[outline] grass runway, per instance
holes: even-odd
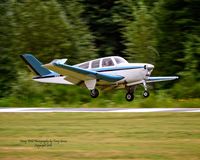
[[[200,113],[0,113],[0,160],[23,160],[27,159],[32,160],[47,160],[51,159],[70,160],[154,160],[200,160]]]

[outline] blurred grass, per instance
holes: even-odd
[[[198,98],[184,99],[174,99],[167,96],[155,95],[153,94],[148,98],[147,99],[136,96],[135,100],[131,102],[127,102],[124,97],[124,95],[120,94],[113,98],[107,99],[110,97],[104,98],[99,97],[95,99],[91,99],[91,100],[87,102],[81,101],[60,101],[56,102],[51,100],[52,99],[46,100],[44,100],[36,98],[29,98],[21,99],[14,97],[9,97],[0,99],[0,107],[41,107],[43,108],[48,107],[52,107],[57,108],[55,107],[74,108],[200,108],[200,99]],[[88,94],[87,96],[90,98]],[[73,100],[73,95],[72,98]]]
[[[196,160],[200,159],[200,118],[199,113],[25,113],[0,113],[0,119],[1,123],[0,128],[0,159],[5,160],[27,159],[32,160],[40,159],[44,160],[49,159],[65,159],[84,160],[88,159],[95,160],[109,160],[113,159],[124,160],[130,160],[134,159],[139,160],[180,160],[185,159]],[[34,140],[63,140],[67,142],[58,144],[54,143],[49,148],[48,146],[39,148],[35,147],[33,143],[23,143],[23,141]]]

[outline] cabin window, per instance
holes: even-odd
[[[104,59],[103,59],[102,63],[102,67],[114,66],[114,64],[111,58],[106,58]]]
[[[85,62],[87,63],[84,63],[78,66],[79,67],[84,69],[88,69],[89,67],[89,62]]]
[[[94,68],[99,68],[100,60],[95,60],[94,62],[93,60],[91,67]]]
[[[115,60],[117,64],[123,63],[127,63],[128,62],[124,59],[119,57],[116,57]]]

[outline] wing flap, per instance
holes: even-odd
[[[147,83],[151,83],[155,82],[166,81],[175,80],[179,78],[178,76],[167,76],[163,77],[148,77],[146,80]]]

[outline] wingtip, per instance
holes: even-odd
[[[18,55],[21,57],[28,56],[28,55],[33,56],[33,55],[29,53],[26,53]]]
[[[24,54],[20,54],[19,57],[23,59],[24,58]]]

